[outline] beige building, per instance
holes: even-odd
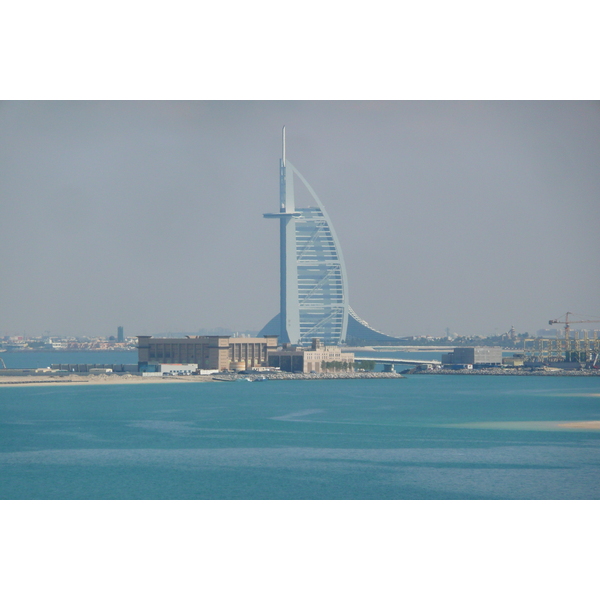
[[[504,365],[508,367],[520,367],[524,366],[524,358],[519,356],[514,356],[510,357],[504,357],[502,360],[503,365]]]
[[[283,371],[309,373],[314,372],[319,373],[328,371],[353,370],[354,364],[354,353],[343,353],[338,346],[321,346],[320,340],[314,338],[310,349],[285,345],[280,350],[269,350],[268,367],[278,368]]]
[[[268,351],[277,349],[277,336],[266,336],[258,338],[244,337],[235,338],[227,336],[187,336],[183,338],[153,338],[149,336],[138,336],[138,363],[141,368],[150,364],[197,364],[199,369],[205,369],[228,370],[233,368],[238,369],[250,369],[258,367],[266,367],[268,363]]]

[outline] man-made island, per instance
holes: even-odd
[[[397,373],[379,372],[315,373],[305,374],[301,373],[267,372],[242,374],[236,373],[219,373],[204,375],[182,375],[151,377],[136,373],[114,373],[94,374],[84,373],[54,374],[32,372],[19,375],[5,375],[0,378],[0,386],[5,387],[28,385],[35,386],[58,385],[69,385],[126,384],[200,383],[213,382],[257,382],[277,380],[313,380],[352,379],[405,379],[403,375]]]

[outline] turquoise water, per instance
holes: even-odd
[[[399,380],[285,381],[221,383],[186,383],[0,388],[0,499],[596,499],[600,498],[600,431],[571,430],[554,427],[555,422],[600,420],[600,378],[492,377],[421,375]]]
[[[51,364],[137,364],[138,360],[137,350],[133,351],[81,351],[77,352],[69,351],[27,351],[5,352],[0,353],[0,358],[2,358],[7,368],[21,369],[42,368],[50,367]]]

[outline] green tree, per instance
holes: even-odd
[[[366,371],[372,371],[376,368],[375,367],[376,364],[374,360],[363,360],[359,361],[355,361],[355,368],[360,369],[362,369]]]

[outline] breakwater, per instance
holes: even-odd
[[[264,372],[266,373],[245,375],[227,374],[217,375],[213,376],[213,381],[252,381],[250,382],[273,380],[321,380],[362,379],[403,379],[405,376],[394,372],[351,372],[329,373],[296,373],[280,372],[274,373]]]
[[[420,369],[412,369],[408,371],[404,371],[405,374],[432,375],[448,375],[497,376],[542,376],[565,377],[600,377],[600,371],[595,369],[581,370],[547,370],[537,369],[533,370],[517,369],[491,368],[485,369],[434,369],[430,370]]]

